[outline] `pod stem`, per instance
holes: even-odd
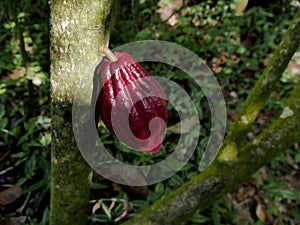
[[[101,50],[105,55],[111,62],[116,62],[118,60],[111,50],[107,47],[104,45],[103,45]]]

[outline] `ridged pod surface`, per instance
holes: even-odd
[[[96,69],[96,73],[99,77],[99,86],[101,89],[97,101],[97,109],[101,119],[109,131],[116,136],[123,142],[130,147],[139,151],[155,153],[160,150],[166,126],[167,116],[167,107],[164,93],[160,85],[139,63],[134,60],[130,54],[123,52],[114,52],[114,56],[116,57],[116,61],[111,61],[105,57]]]

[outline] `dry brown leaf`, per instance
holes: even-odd
[[[94,213],[99,209],[101,208],[101,204],[98,202],[93,206],[92,211],[92,213]]]
[[[179,15],[177,13],[173,15],[172,15],[168,21],[168,24],[171,26],[175,26],[177,23],[179,19]]]
[[[111,199],[112,201],[109,207],[109,211],[111,214],[112,209],[114,208],[116,203],[116,199]]]
[[[237,216],[236,214],[237,224],[253,224],[253,219],[251,217],[251,213],[250,215],[249,208],[247,207],[239,207],[235,210],[237,210]]]
[[[231,59],[233,63],[239,63],[241,59],[240,57],[234,54],[232,56],[231,54]]]
[[[197,14],[193,17],[192,21],[191,21],[194,26],[197,27],[201,25],[200,20],[198,15]]]
[[[22,192],[22,188],[17,186],[13,186],[1,192],[0,193],[0,205],[4,205],[2,206],[9,204],[13,202],[21,196]]]
[[[212,70],[215,74],[221,73],[219,72],[222,72],[223,68],[219,66],[214,66],[213,65]]]
[[[287,163],[291,166],[294,167],[295,163],[294,164],[294,160],[290,154],[287,154],[285,158],[286,158]]]
[[[250,197],[254,196],[254,195],[256,191],[254,188],[249,188],[251,189],[247,191],[247,195]]]
[[[212,26],[216,26],[221,23],[219,22],[221,21],[214,19],[212,19],[211,24]]]
[[[25,71],[20,69],[16,69],[12,71],[12,73],[6,76],[1,78],[1,81],[6,82],[10,80],[20,78],[18,77],[23,77],[25,73]]]
[[[220,64],[224,64],[227,63],[228,59],[227,54],[228,53],[222,52],[220,58]]]
[[[172,3],[166,4],[159,3],[161,4],[161,6],[157,11],[160,15],[161,20],[164,21],[165,21],[172,26],[176,25],[176,24],[178,21],[179,15],[175,13],[176,8],[182,6],[183,2],[182,0],[176,0]]]
[[[292,61],[288,64],[288,68],[292,69],[291,70],[291,73],[296,74],[300,74],[300,62],[298,61]]]
[[[116,222],[121,220],[126,217],[129,211],[130,210],[129,205],[126,200],[125,202],[124,200],[124,206],[123,204],[124,208],[123,206],[124,211],[121,215],[114,220]]]
[[[262,202],[259,196],[260,195],[255,194],[254,196],[253,194],[253,199],[259,204]]]
[[[247,6],[248,2],[248,0],[239,0],[236,4],[236,6],[235,10],[238,17],[239,16],[243,15],[243,13]]]
[[[265,213],[261,204],[258,204],[256,208],[256,215],[260,221],[264,222],[265,220]]]
[[[237,200],[241,202],[242,201],[245,199],[246,199],[247,195],[245,194],[244,187],[240,187],[238,190],[237,195]]]
[[[25,224],[25,222],[27,218],[26,216],[22,216],[18,217],[4,218],[2,219],[0,216],[0,225],[16,225]]]
[[[266,181],[268,179],[266,170],[264,169],[266,168],[261,168],[258,172],[263,181]]]
[[[221,64],[221,60],[218,58],[213,58],[212,61],[213,65],[220,65]]]
[[[266,66],[269,64],[270,60],[273,55],[271,54],[269,54],[263,61],[263,65]]]

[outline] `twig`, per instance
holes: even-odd
[[[135,1],[133,0],[131,0],[131,9],[133,17],[135,28],[137,33],[139,33],[139,31],[137,19],[136,14],[134,9],[135,5]]]
[[[29,77],[28,82],[29,96],[30,98],[28,102],[28,115],[26,115],[30,118],[32,114],[33,107],[34,101],[34,89],[32,81],[30,77],[29,78],[30,72],[30,65],[27,53],[26,52],[24,40],[23,35],[23,31],[18,20],[16,13],[16,9],[15,4],[14,6],[15,1],[6,0],[6,5],[7,3],[9,13],[15,23],[15,30],[17,37],[17,38],[20,42],[20,52],[22,57],[23,65],[25,69],[25,76]]]

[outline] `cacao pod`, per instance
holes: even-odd
[[[130,54],[123,52],[113,52],[117,61],[111,61],[105,57],[96,69],[96,73],[99,77],[99,86],[101,89],[97,101],[97,109],[101,119],[109,131],[120,139],[124,143],[130,147],[139,151],[155,153],[160,150],[166,126],[167,116],[167,106],[164,93],[160,85],[138,62],[134,60]]]

